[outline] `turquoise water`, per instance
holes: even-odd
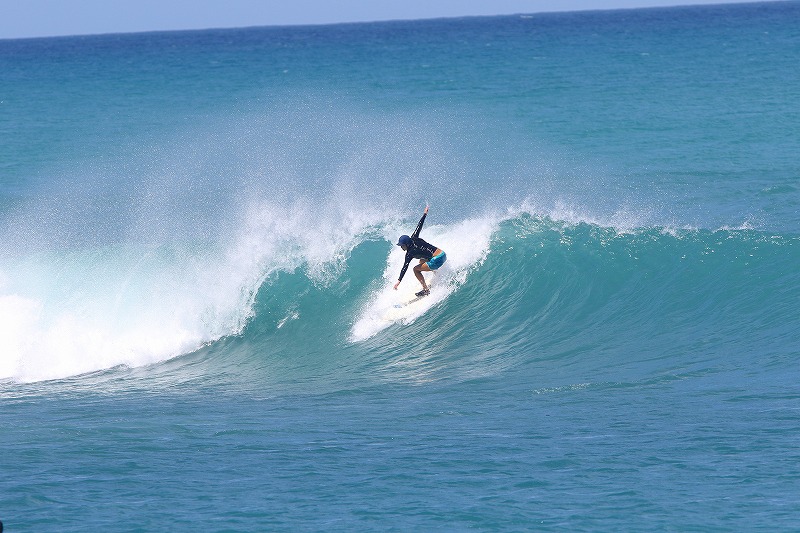
[[[800,25],[800,3],[777,3],[284,28],[269,28],[0,41],[0,446],[0,517],[8,531],[525,530],[793,530],[800,510],[798,355],[800,351],[800,166]],[[396,236],[412,231],[427,202],[431,207],[422,235],[449,255],[426,300],[398,312],[393,284],[403,263]],[[416,289],[410,273],[400,287]]]

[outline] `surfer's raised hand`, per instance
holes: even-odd
[[[429,209],[429,207],[427,204],[424,210],[424,214],[427,214]]]

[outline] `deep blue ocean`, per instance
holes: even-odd
[[[0,521],[12,532],[158,531],[800,531],[800,1],[747,4],[311,26],[0,40]],[[421,236],[447,252],[448,261],[431,279],[431,296],[398,310],[400,295],[419,287],[411,271],[393,292],[403,259],[396,237],[412,231],[427,204],[431,207]]]

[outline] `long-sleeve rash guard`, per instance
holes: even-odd
[[[398,281],[402,281],[410,263],[414,259],[425,259],[430,260],[437,249],[437,247],[420,238],[419,234],[423,226],[427,213],[425,213],[421,218],[414,232],[411,236],[411,244],[407,246],[404,264],[400,273]]]

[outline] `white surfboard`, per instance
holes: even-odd
[[[430,307],[435,303],[435,298],[430,294],[426,296],[416,296],[416,292],[423,290],[416,278],[412,277],[412,279],[406,279],[398,288],[396,297],[392,306],[384,312],[383,318],[388,321],[393,322],[413,317],[421,314],[421,312]],[[433,291],[433,282],[437,276],[432,272],[424,274],[429,290]]]

